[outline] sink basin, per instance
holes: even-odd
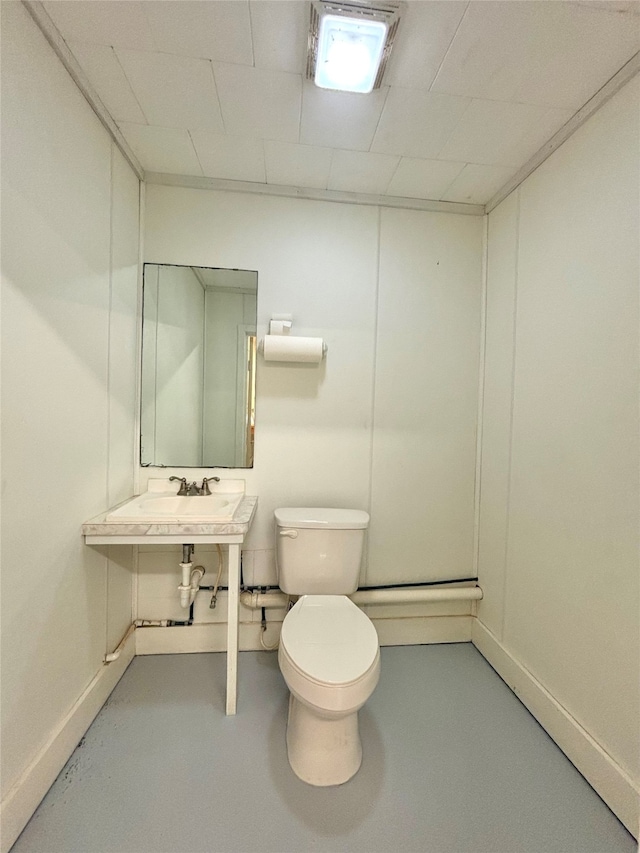
[[[119,507],[107,516],[107,520],[127,522],[184,523],[192,522],[199,523],[231,521],[244,495],[242,492],[228,493],[217,493],[207,496],[178,496],[174,493],[168,494],[160,494],[152,491],[136,497]]]

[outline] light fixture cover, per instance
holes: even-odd
[[[379,88],[398,24],[400,3],[374,4],[361,0],[338,4],[324,0],[315,0],[311,5],[311,20],[308,45],[307,76],[321,88],[360,93],[369,93],[375,88]]]
[[[325,15],[321,18],[317,57],[314,80],[317,86],[323,88],[362,93],[368,93],[373,90],[387,34],[387,24],[381,21],[365,21],[338,15]]]

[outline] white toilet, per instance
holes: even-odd
[[[276,548],[279,586],[286,594],[302,596],[284,618],[279,647],[279,665],[290,692],[287,737],[288,762],[298,777],[313,786],[329,786],[344,783],[358,771],[363,756],[358,727],[358,712],[372,693],[379,679],[380,657],[377,633],[370,619],[346,597],[357,589],[364,536],[370,518],[365,511],[321,508],[281,508],[276,510]]]

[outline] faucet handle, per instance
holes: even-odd
[[[171,481],[180,481],[180,487],[178,492],[178,496],[184,496],[189,494],[189,492],[186,477],[181,478],[176,476],[172,476],[168,479]]]
[[[220,482],[220,478],[216,476],[208,478],[203,478],[200,494],[205,495],[211,495],[211,492],[209,486],[210,481]]]

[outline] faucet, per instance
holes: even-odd
[[[213,481],[220,482],[220,477],[214,476],[216,477],[203,478],[202,484],[198,493],[201,495],[210,495],[211,493],[209,486],[209,482]]]
[[[178,492],[178,496],[185,496],[190,494],[189,490],[189,486],[187,485],[187,481],[185,477],[181,478],[176,476],[172,476],[168,479],[171,481],[180,481],[180,487]]]
[[[188,485],[186,478],[181,478],[176,476],[172,476],[168,479],[171,481],[175,480],[180,482],[180,487],[178,492],[178,496],[206,496],[211,494],[209,487],[209,481],[221,482],[219,477],[203,478],[202,484],[198,486],[197,482],[194,481]]]

